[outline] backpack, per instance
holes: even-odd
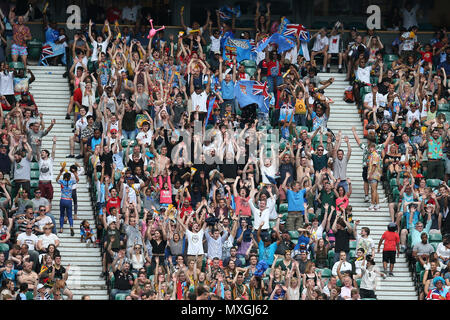
[[[344,101],[348,103],[354,103],[355,101],[355,99],[353,93],[353,88],[351,87],[347,87],[344,93]]]

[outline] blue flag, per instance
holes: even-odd
[[[225,32],[222,36],[221,40],[220,41],[220,45],[223,52],[223,49],[228,39],[228,38],[232,38],[233,40],[234,36],[234,35],[232,31],[229,31]]]
[[[278,52],[279,54],[285,51],[289,50],[295,46],[295,42],[292,39],[282,35],[278,33],[274,33],[268,38],[266,40],[260,41],[256,49],[256,51],[260,52],[264,50],[267,46],[268,44],[273,43],[277,44],[278,48]]]
[[[213,107],[216,98],[215,97],[209,101],[208,106],[207,115],[205,119],[205,129],[208,123],[209,119],[209,118],[211,114]]]
[[[241,39],[234,39],[229,36],[224,44],[223,57],[224,60],[231,60],[235,57],[238,63],[239,61],[251,59],[252,55],[252,46],[249,40]]]
[[[270,96],[268,93],[267,83],[265,81],[264,83],[255,81],[238,81],[235,86],[234,90],[236,98],[241,108],[243,108],[251,104],[257,104],[260,111],[265,113],[269,113],[269,108]]]
[[[240,6],[238,5],[234,7],[226,6],[224,6],[219,9],[219,15],[222,20],[228,20],[232,19],[233,14],[234,16],[235,14],[236,18],[240,18],[241,14]]]
[[[281,19],[281,23],[279,25],[277,33],[281,34],[282,36],[286,30],[287,23],[288,24],[290,24],[290,22],[286,17],[282,17]]]

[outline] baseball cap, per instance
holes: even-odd
[[[110,132],[113,133],[117,133],[118,132],[117,129],[113,128],[115,129],[111,129]]]
[[[39,283],[37,286],[37,290],[39,290],[43,288],[45,286],[43,284]]]
[[[115,224],[116,220],[116,217],[111,215],[110,214],[107,218],[107,225],[109,225],[114,222]]]

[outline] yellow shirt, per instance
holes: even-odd
[[[304,99],[296,99],[295,110],[295,114],[306,114],[306,107]]]

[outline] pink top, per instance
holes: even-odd
[[[236,215],[247,216],[251,216],[251,209],[248,202],[250,197],[245,198],[239,197],[241,196],[236,196],[235,198],[235,202],[236,208],[235,213]]]
[[[170,176],[168,176],[167,181],[168,185],[168,189],[167,190],[163,189],[163,182],[161,174],[159,177],[160,191],[160,204],[171,204],[172,202],[172,189]]]
[[[336,198],[336,209],[340,208],[341,211],[344,211],[347,207],[349,203],[349,200],[347,196],[342,197],[344,198]]]

